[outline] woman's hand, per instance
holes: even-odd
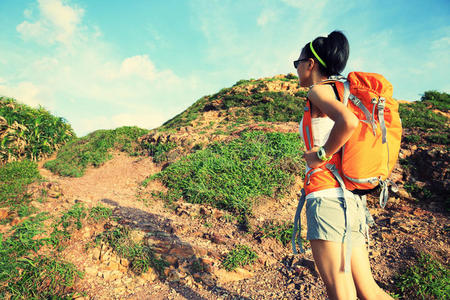
[[[311,150],[307,151],[303,154],[303,156],[307,164],[310,168],[316,168],[321,166],[325,164],[326,162],[319,159],[317,155],[317,153],[319,149],[319,147],[313,147]]]

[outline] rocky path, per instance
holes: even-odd
[[[145,202],[138,199],[147,191],[165,189],[156,183],[145,189],[139,184],[148,176],[161,170],[149,158],[131,157],[123,153],[115,153],[114,158],[99,168],[90,168],[82,178],[66,178],[55,175],[42,167],[44,161],[39,164],[41,174],[62,194],[58,199],[42,204],[40,209],[56,213],[66,209],[78,201],[90,207],[100,204],[113,208],[113,214],[119,218],[121,224],[126,224],[133,228],[136,240],[148,239],[155,251],[169,262],[171,266],[164,270],[165,278],[159,278],[154,269],[138,277],[127,269],[128,262],[114,255],[111,250],[104,247],[85,250],[85,246],[94,236],[103,231],[104,227],[98,224],[86,226],[73,236],[71,244],[62,252],[65,257],[86,273],[84,278],[77,283],[77,288],[87,292],[85,299],[326,299],[324,287],[315,269],[310,255],[292,257],[290,247],[283,247],[278,241],[269,238],[258,242],[251,235],[239,231],[235,223],[223,212],[206,206],[181,203],[172,208],[167,208],[161,200],[149,199]],[[375,198],[369,201],[377,226],[372,232],[371,262],[376,279],[383,288],[391,290],[395,273],[420,251],[438,251],[448,264],[449,250],[445,224],[447,219],[444,215],[420,208],[393,196],[386,210],[377,209]],[[288,220],[294,216],[296,201],[295,187],[291,196],[279,203],[267,202],[255,209],[254,226],[268,219]],[[222,257],[237,244],[248,244],[259,256],[258,261],[250,267],[240,268],[231,273],[219,268]],[[202,270],[192,270],[196,261],[202,263]]]

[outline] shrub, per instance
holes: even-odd
[[[227,271],[231,271],[237,268],[238,267],[247,265],[252,263],[258,258],[257,254],[248,247],[249,246],[243,245],[238,245],[231,251],[230,251],[222,262],[222,267],[226,269]]]
[[[0,141],[0,164],[17,160],[29,159],[35,161],[40,160],[49,156],[60,148],[60,147],[76,137],[74,131],[64,118],[52,116],[47,110],[42,107],[35,109],[23,104],[19,104],[15,100],[10,98],[0,97],[0,136],[2,137]]]

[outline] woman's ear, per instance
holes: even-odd
[[[310,58],[308,60],[308,68],[306,68],[310,71],[314,68],[315,64],[315,63],[314,59]]]

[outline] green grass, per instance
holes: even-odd
[[[112,209],[110,208],[105,207],[101,205],[97,205],[96,207],[91,208],[91,209],[89,213],[89,218],[94,221],[97,222],[105,220],[111,217],[112,213]]]
[[[406,104],[401,103],[399,107],[400,116],[402,120],[402,126],[405,128],[419,128],[428,131],[434,131],[441,134],[446,134],[448,140],[449,129],[447,125],[448,119],[444,116],[438,113],[433,112],[433,109],[438,109],[444,111],[448,111],[450,103],[450,95],[446,93],[441,93],[434,91],[426,91],[422,97],[421,100]]]
[[[429,91],[427,91],[422,95],[421,100],[423,102],[428,105],[429,105],[433,108],[438,109],[442,111],[447,112],[450,110],[450,94],[444,92],[440,92],[433,90]]]
[[[42,107],[35,109],[23,104],[18,103],[15,99],[0,97],[0,132],[2,132],[0,143],[0,162],[7,162],[18,159],[22,159],[39,160],[50,155],[56,151],[63,145],[76,137],[74,131],[64,118],[52,116],[47,110]]]
[[[18,211],[21,216],[27,215],[27,211],[31,200],[31,195],[27,194],[27,186],[33,182],[41,179],[36,163],[28,160],[24,160],[22,161],[10,162],[1,167],[0,168],[0,207],[8,207],[12,211]]]
[[[197,119],[200,113],[204,111],[221,109],[226,110],[237,107],[244,108],[237,112],[232,117],[241,117],[240,122],[251,120],[259,121],[280,122],[287,122],[291,121],[298,122],[303,114],[304,100],[300,99],[306,97],[306,92],[300,91],[293,96],[283,92],[270,92],[264,91],[267,82],[276,81],[284,81],[295,82],[298,80],[296,76],[291,74],[284,78],[272,78],[261,80],[240,80],[230,88],[225,88],[210,96],[203,97],[197,101],[185,111],[164,123],[160,130],[168,130],[192,125],[192,122]],[[252,85],[256,86],[250,93],[239,88],[246,85]],[[212,103],[217,101],[217,104],[213,106]]]
[[[120,257],[125,258],[130,262],[130,267],[131,271],[138,275],[146,272],[151,267],[155,269],[160,274],[158,275],[163,276],[163,270],[169,265],[166,261],[157,257],[149,244],[143,241],[139,242],[135,242],[130,238],[131,228],[124,226],[116,226],[100,234],[95,238],[95,242],[98,244],[102,241],[111,247]]]
[[[235,270],[236,268],[251,264],[258,258],[257,254],[246,245],[237,245],[234,249],[229,252],[222,262],[222,267],[229,271]]]
[[[410,134],[412,135],[405,136],[403,139],[403,141],[408,142],[406,143],[416,144],[421,141],[421,137],[420,136],[415,134]]]
[[[4,298],[23,299],[46,299],[51,298],[66,299],[70,299],[73,292],[72,286],[75,279],[84,276],[70,263],[65,261],[57,255],[51,254],[45,256],[36,254],[40,249],[48,244],[48,238],[39,238],[39,236],[47,231],[43,223],[49,217],[46,213],[41,213],[34,216],[30,217],[12,228],[7,237],[0,235],[0,283],[0,295]]]
[[[148,144],[142,144],[143,149],[147,150],[149,155],[153,157],[153,161],[156,163],[161,163],[159,162],[167,161],[168,157],[168,152],[173,149],[177,147],[177,144],[173,142],[164,142],[166,143]]]
[[[449,299],[450,293],[450,270],[435,260],[428,254],[421,253],[416,262],[409,267],[396,277],[397,286],[404,295],[406,297],[413,299]]]
[[[274,238],[281,242],[285,248],[291,241],[292,234],[293,228],[293,222],[277,222],[272,220],[272,221],[265,222],[262,226],[258,226],[254,233],[254,237],[258,239],[263,239],[269,237]]]
[[[182,197],[186,201],[193,203],[207,203],[215,207],[227,210],[237,215],[247,215],[251,213],[251,207],[258,197],[264,196],[282,198],[294,181],[294,175],[303,174],[304,164],[302,157],[302,144],[296,133],[265,133],[257,131],[250,132],[243,132],[241,137],[228,143],[216,143],[209,145],[206,149],[197,151],[182,158],[169,166],[159,173],[147,179],[143,184],[150,180],[159,179],[170,190],[167,197],[171,200],[177,200]]]
[[[45,163],[44,167],[59,175],[74,177],[80,177],[84,174],[86,167],[91,166],[97,167],[101,165],[112,158],[110,151],[114,149],[129,153],[131,155],[139,155],[143,151],[142,146],[137,144],[136,140],[141,136],[147,133],[148,130],[135,127],[124,126],[113,130],[98,130],[82,138],[73,141],[64,146],[59,152],[56,159]]]
[[[48,213],[37,213],[37,209],[29,205],[31,195],[26,193],[28,185],[40,178],[36,163],[28,160],[6,163],[0,170],[0,204],[16,211],[17,216],[25,218],[4,234],[0,234],[0,293],[0,298],[23,299],[71,299],[74,294],[73,283],[78,278],[82,278],[83,274],[75,268],[73,264],[64,260],[59,253],[70,238],[73,232],[82,228],[83,224],[88,221],[97,222],[111,216],[111,209],[100,206],[95,207],[89,210],[81,204],[77,204],[57,218],[49,228],[43,223],[51,217]]]

